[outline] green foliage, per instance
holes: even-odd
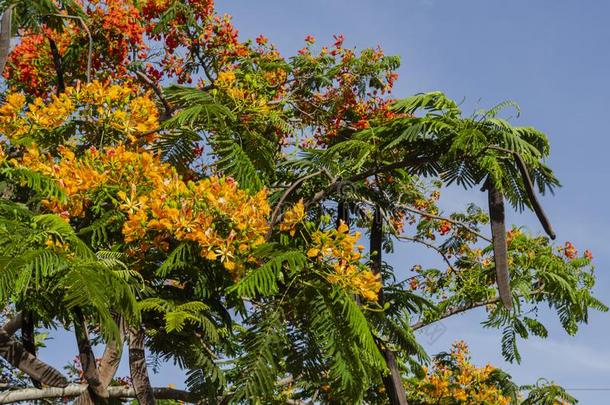
[[[0,220],[0,299],[5,304],[10,302],[17,307],[30,307],[41,301],[55,302],[53,312],[45,315],[49,317],[45,322],[52,322],[55,316],[70,317],[71,310],[77,307],[90,311],[91,315],[98,320],[103,332],[107,338],[118,336],[118,330],[112,314],[116,311],[129,320],[138,319],[135,294],[139,276],[126,268],[118,256],[100,251],[99,258],[77,235],[71,226],[59,217],[47,214],[35,215],[21,205],[3,201],[1,205],[6,208],[12,205],[13,211],[6,210]]]
[[[559,402],[571,405],[578,403],[578,401],[574,397],[570,395],[561,387],[553,383],[543,379],[541,379],[534,385],[526,385],[521,387],[521,389],[528,392],[527,398],[521,402],[521,405],[553,405]]]
[[[284,281],[283,270],[287,270],[291,275],[302,270],[306,264],[306,256],[300,251],[274,251],[272,246],[267,245],[261,247],[255,254],[262,259],[267,259],[259,268],[252,270],[228,291],[234,291],[241,297],[255,297],[259,295],[267,296],[279,293],[279,283]]]

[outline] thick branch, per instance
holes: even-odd
[[[13,338],[4,329],[0,329],[0,355],[12,365],[34,379],[39,381],[44,384],[55,387],[66,387],[68,383],[67,379],[57,370],[49,365],[39,360],[26,351],[22,344]]]
[[[74,325],[77,344],[79,351],[79,357],[84,377],[88,384],[92,394],[101,398],[108,398],[108,393],[107,388],[102,382],[97,366],[96,361],[88,335],[86,322],[83,314],[80,308],[76,308]]]
[[[147,370],[145,355],[145,337],[144,330],[141,326],[137,328],[131,327],[129,331],[129,364],[132,381],[138,400],[141,405],[156,405],[154,393],[151,386]]]
[[[107,343],[105,350],[100,361],[99,368],[100,379],[103,386],[108,388],[118,369],[121,360],[125,331],[125,326],[121,317],[117,317],[117,321],[120,331],[120,338],[119,342],[111,341]],[[87,390],[77,398],[74,404],[77,405],[94,405],[94,398],[88,390]]]
[[[390,373],[386,375],[382,375],[382,380],[388,396],[389,403],[392,405],[408,405],[406,394],[402,380],[400,370],[396,360],[396,355],[390,348],[386,347],[379,341],[377,343],[379,349],[385,358],[386,364]],[[370,235],[371,270],[377,275],[381,274],[382,264],[383,221],[381,208],[376,204],[371,226]],[[383,288],[379,292],[379,301],[383,304]]]
[[[0,404],[5,404],[24,401],[30,402],[43,399],[76,397],[82,394],[87,390],[88,386],[83,384],[71,384],[64,388],[50,388],[38,389],[30,388],[0,393]],[[192,394],[186,391],[168,388],[153,388],[153,393],[155,398],[188,402],[194,402],[195,398]],[[109,398],[136,398],[136,393],[133,388],[126,386],[114,386],[108,388]]]
[[[36,358],[37,355],[36,351],[35,336],[35,321],[33,313],[27,310],[23,312],[22,319],[22,324],[21,335],[22,343],[26,351]],[[41,384],[37,379],[32,378],[33,385],[37,388],[42,388]]]
[[[15,316],[8,321],[6,323],[2,328],[2,329],[7,335],[11,336],[15,334],[22,326],[23,317],[23,313],[22,312],[18,312]]]

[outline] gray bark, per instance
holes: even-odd
[[[40,389],[30,388],[0,393],[0,404],[5,404],[23,401],[32,401],[45,399],[71,397],[75,397],[80,395],[87,391],[88,386],[83,384],[71,384],[63,388],[48,388]],[[152,392],[155,397],[159,399],[169,399],[193,403],[194,399],[190,392],[167,388],[153,388]],[[127,386],[114,386],[108,388],[109,398],[136,398],[136,394],[135,389]]]
[[[378,346],[386,361],[390,374],[382,376],[382,380],[391,405],[408,405],[406,394],[398,365],[396,362],[396,357],[394,352],[378,342]],[[376,205],[370,236],[371,270],[376,274],[380,274],[382,267],[383,222],[380,208]],[[379,291],[379,299],[381,304],[383,297],[382,290]]]
[[[136,394],[138,400],[141,405],[156,405],[154,393],[150,383],[147,368],[145,354],[145,337],[144,330],[141,326],[137,328],[131,327],[129,331],[129,361],[131,378]]]

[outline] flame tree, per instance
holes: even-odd
[[[1,152],[0,157],[0,292],[6,323],[0,331],[0,350],[11,384],[0,396],[0,403],[73,398],[79,405],[135,398],[144,405],[161,400],[214,403],[487,403],[574,403],[574,399],[553,383],[517,387],[501,369],[472,366],[463,342],[431,361],[413,332],[448,317],[483,307],[488,315],[483,326],[502,330],[501,352],[508,361],[520,361],[517,340],[548,335],[536,309],[550,306],[569,335],[587,322],[589,309],[608,310],[591,294],[595,283],[590,251],[579,254],[573,244],[552,245],[555,234],[536,196],[560,185],[545,161],[550,152],[547,136],[533,128],[518,127],[500,117],[505,108],[519,108],[510,101],[469,116],[441,92],[396,99],[391,94],[400,60],[376,48],[359,51],[345,47],[341,34],[322,46],[310,35],[295,55],[285,59],[264,35],[244,42],[229,17],[216,12],[212,0],[34,0],[4,0],[0,50],[5,85],[0,113]],[[36,333],[59,326],[73,332],[79,356],[71,374],[66,376],[37,357]],[[382,259],[402,242],[416,244],[439,254],[440,269],[423,269],[413,257],[412,269],[394,268]],[[187,391],[150,386],[146,355],[156,360],[174,360],[187,374]],[[462,213],[441,211],[440,189],[455,183],[472,194],[480,189],[488,194],[488,210],[470,204]],[[505,203],[518,210],[533,209],[547,237],[520,228],[505,228]],[[125,346],[131,373],[127,380],[115,376]],[[96,360],[92,346],[104,344],[103,356]]]

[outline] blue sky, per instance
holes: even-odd
[[[319,44],[331,42],[333,33],[346,35],[346,45],[361,48],[380,44],[388,54],[400,55],[403,61],[394,95],[402,98],[417,92],[440,90],[457,100],[464,99],[463,108],[467,113],[478,107],[489,107],[508,98],[518,102],[523,113],[515,124],[535,126],[549,135],[552,146],[551,164],[564,186],[553,196],[544,197],[542,201],[557,231],[559,241],[571,240],[580,249],[588,248],[594,252],[599,281],[595,291],[604,302],[610,304],[609,261],[604,245],[609,239],[610,216],[606,202],[610,197],[606,182],[610,167],[607,151],[610,145],[605,125],[610,113],[610,55],[608,51],[610,2],[603,0],[576,1],[538,0],[443,0],[237,0],[227,1],[217,0],[217,10],[232,14],[243,39],[265,33],[286,57],[302,47],[306,34],[314,34]],[[434,342],[426,343],[431,353],[446,350],[454,340],[463,339],[470,344],[477,362],[489,361],[508,370],[519,383],[534,383],[538,377],[546,377],[570,388],[583,404],[607,404],[605,398],[610,392],[610,348],[605,344],[610,330],[610,314],[593,313],[588,324],[574,337],[568,337],[551,317],[550,339],[529,341],[521,344],[523,359],[521,366],[505,364],[500,357],[500,334],[494,330],[483,330],[479,324],[485,314],[476,312],[443,322],[445,332]],[[451,189],[444,194],[448,209],[459,208],[468,201],[483,202],[482,193]],[[57,337],[42,357],[58,355],[55,364],[63,364],[65,352],[60,346],[74,347],[73,336]],[[391,261],[409,268],[420,260],[407,246],[400,246]],[[541,229],[532,213],[511,214],[510,222],[529,226],[533,232]],[[172,368],[152,378],[159,384],[180,383],[180,374]]]

